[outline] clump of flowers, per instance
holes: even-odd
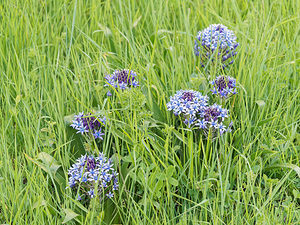
[[[227,109],[223,109],[220,105],[215,104],[205,108],[205,109],[200,115],[200,117],[195,124],[198,128],[202,130],[206,133],[210,130],[211,128],[213,133],[217,133],[218,131],[221,135],[225,132],[230,132],[230,129],[232,125],[232,123],[229,124],[228,128],[223,124],[224,120],[228,117],[228,111]]]
[[[94,139],[98,139],[103,140],[104,132],[103,134],[102,129],[106,123],[106,117],[102,117],[94,116],[90,113],[86,114],[83,113],[85,112],[82,112],[77,115],[75,115],[71,125],[70,126],[76,130],[77,130],[77,133],[79,133],[83,135],[88,135],[94,138]]]
[[[214,55],[217,59],[221,61],[223,67],[233,63],[233,57],[237,54],[236,49],[238,47],[239,43],[236,42],[236,37],[234,33],[225,26],[221,24],[212,24],[207,28],[201,31],[199,31],[195,41],[194,47],[194,51],[196,56],[200,56],[201,60],[201,64],[204,68],[204,63],[208,60]],[[228,64],[228,59],[231,59]]]
[[[229,76],[218,76],[216,79],[210,82],[213,86],[212,93],[213,94],[219,95],[222,98],[227,98],[235,94],[237,94],[236,85],[236,80],[233,78]]]
[[[211,128],[213,135],[218,133],[222,134],[226,132],[230,132],[231,130],[232,122],[228,127],[223,123],[228,116],[228,110],[223,108],[219,105],[216,104],[208,106],[208,97],[203,95],[199,92],[191,90],[179,90],[175,95],[170,97],[170,100],[167,104],[167,108],[169,111],[173,111],[174,115],[179,116],[183,121],[189,128],[194,127],[204,131],[205,134],[208,134],[208,132]]]
[[[179,90],[181,91],[177,91],[175,95],[170,97],[170,101],[167,104],[167,108],[169,111],[173,111],[174,114],[183,118],[184,119],[184,123],[191,127],[193,124],[197,119],[198,114],[200,114],[204,112],[208,103],[208,97],[203,95],[199,92],[192,90]]]
[[[90,198],[94,198],[97,194],[102,201],[105,197],[112,198],[114,195],[114,191],[118,189],[118,179],[117,174],[113,167],[112,160],[105,157],[101,152],[97,158],[92,155],[84,155],[77,159],[75,163],[71,167],[68,171],[69,179],[69,187],[76,191],[78,200],[86,200]]]
[[[139,86],[139,82],[137,80],[137,75],[134,71],[126,69],[122,69],[124,70],[115,70],[114,73],[106,76],[105,77],[107,84],[103,85],[106,86],[111,86],[117,89],[123,90],[137,87]],[[110,90],[108,93],[109,97],[111,95]]]

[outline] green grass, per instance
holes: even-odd
[[[298,0],[223,1],[217,0],[122,1],[113,0],[41,1],[37,0],[9,1],[0,2],[0,106],[0,224],[60,224],[70,218],[69,224],[101,224],[121,223],[127,224],[300,224],[300,189],[299,164],[300,160],[299,135],[299,72],[300,52],[299,25],[300,5]],[[213,23],[222,23],[234,31],[240,44],[236,61],[226,73],[236,78],[239,85],[239,94],[227,103],[234,125],[234,131],[217,141],[208,141],[198,134],[193,136],[189,130],[175,128],[178,124],[165,105],[170,95],[183,88],[193,88],[208,94],[207,84],[202,70],[197,70],[199,63],[193,53],[194,38],[198,31]],[[84,153],[84,148],[77,136],[72,135],[63,117],[77,112],[99,109],[110,118],[104,142],[97,151],[102,151],[113,158],[120,174],[120,189],[114,201],[103,205],[95,201],[88,206],[84,206],[77,202],[69,189],[65,189],[68,169],[77,157]],[[138,72],[142,90],[130,94],[122,93],[114,98],[107,99],[104,87],[104,75],[120,68],[130,68]],[[41,152],[47,153],[46,158],[42,158]],[[56,160],[54,165],[51,156]]]

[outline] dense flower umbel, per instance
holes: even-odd
[[[170,97],[170,101],[167,104],[167,108],[169,111],[173,111],[173,112],[176,116],[180,116],[184,118],[184,123],[188,125],[189,127],[197,120],[197,116],[199,113],[203,113],[207,105],[208,99],[208,97],[203,95],[199,92],[192,90],[179,90],[175,95]]]
[[[218,76],[216,79],[210,82],[213,86],[212,93],[215,94],[219,95],[222,98],[227,98],[231,96],[232,95],[237,94],[236,85],[236,80],[233,78],[229,76]]]
[[[71,126],[72,127],[77,130],[77,133],[81,133],[83,135],[87,134],[86,135],[90,134],[91,135],[96,139],[104,140],[103,139],[103,137],[104,133],[102,133],[102,129],[106,122],[106,117],[100,117],[92,116],[91,113],[89,113],[85,115],[84,112],[83,112],[76,115],[75,115],[73,120]]]
[[[118,181],[117,174],[113,168],[113,163],[112,165],[111,159],[107,159],[101,152],[98,157],[84,155],[77,159],[75,165],[74,163],[68,171],[69,179],[69,187],[75,190],[78,194],[77,199],[81,200],[84,198],[93,198],[97,194],[101,200],[106,196],[111,199],[114,195],[113,191],[118,190]]]
[[[213,54],[222,62],[223,67],[229,64],[233,64],[233,59],[227,64],[227,60],[233,57],[237,54],[236,49],[239,45],[236,41],[236,37],[234,33],[225,26],[221,24],[212,24],[207,28],[201,31],[199,31],[195,41],[194,50],[196,56],[200,56],[201,60],[201,65],[204,66],[205,61],[211,58]]]
[[[229,125],[227,129],[223,123],[224,121],[228,116],[228,111],[227,109],[223,109],[220,105],[215,104],[210,106],[209,106],[202,112],[204,113],[200,113],[200,119],[198,119],[195,125],[201,129],[205,131],[207,131],[211,128],[213,132],[218,131],[221,135],[225,132],[230,131],[230,126],[231,128],[232,124]]]
[[[134,71],[125,69],[121,70],[115,70],[114,73],[106,76],[105,77],[107,84],[104,85],[107,86],[113,86],[114,88],[124,90],[133,87],[137,87],[139,86],[139,82],[137,80],[137,75]],[[107,95],[111,95],[110,91]]]

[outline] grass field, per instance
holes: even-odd
[[[0,224],[237,224],[300,224],[300,140],[299,129],[300,109],[299,105],[300,19],[300,2],[296,0],[253,0],[166,0],[125,0],[56,0],[46,1],[38,0],[8,1],[0,2],[0,147]],[[207,74],[199,66],[199,60],[193,53],[195,35],[199,31],[215,23],[224,24],[236,34],[239,45],[235,63],[226,69],[226,74],[236,78],[240,92],[227,102],[234,125],[232,132],[212,141],[181,126],[166,106],[170,96],[180,89],[194,89],[210,95],[206,78]],[[81,204],[67,186],[69,166],[88,149],[82,139],[69,128],[69,115],[91,109],[102,111],[108,118],[104,141],[88,151],[103,152],[114,160],[115,167],[119,173],[120,187],[114,198],[101,203],[95,198],[88,204]],[[118,93],[113,97],[107,97],[104,76],[124,67],[138,72],[140,88]],[[216,77],[212,71],[209,76]]]

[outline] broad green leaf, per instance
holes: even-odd
[[[298,190],[294,189],[293,192],[294,198],[299,199],[300,199],[300,192]]]
[[[174,186],[178,186],[178,181],[174,178],[172,177],[168,179],[169,183]]]
[[[72,115],[65,116],[64,119],[65,124],[67,125],[71,124],[75,114],[70,114]]]
[[[108,36],[112,35],[112,33],[110,29],[106,26],[102,24],[99,23],[98,25],[100,29],[99,31],[101,31],[105,34],[104,35],[108,37]]]
[[[42,200],[38,200],[38,201],[34,203],[33,208],[33,209],[38,208],[42,206],[46,206],[47,204],[47,203],[43,198]]]
[[[258,106],[261,107],[265,106],[266,103],[262,100],[258,100],[256,101],[255,101]]]
[[[277,116],[272,116],[274,117],[268,118],[266,119],[259,122],[258,122],[257,126],[262,126],[262,125],[271,121],[275,119]]]
[[[112,134],[116,136],[120,139],[131,145],[133,145],[133,143],[131,139],[130,139],[128,135],[125,134],[125,131],[122,132],[116,129],[113,129],[112,132]]]
[[[270,166],[269,166],[264,169],[269,169],[267,170],[274,168],[288,168],[294,170],[297,174],[300,179],[300,167],[299,167],[296,165],[288,163],[283,163],[281,164],[277,164]]]
[[[143,17],[141,16],[137,18],[134,22],[132,27],[135,28],[141,19]]]
[[[45,166],[49,168],[51,172],[56,173],[57,169],[62,165],[59,165],[57,161],[51,156],[48,153],[42,152],[40,153],[39,153],[37,158],[41,160],[44,164]]]
[[[166,175],[163,173],[156,173],[155,176],[155,178],[159,180],[160,181],[162,181],[166,179]]]
[[[163,180],[158,180],[156,184],[155,185],[154,191],[156,191],[154,192],[160,191],[163,186],[163,182],[164,184]]]
[[[166,171],[166,176],[169,178],[171,178],[175,171],[175,170],[174,166],[169,166]]]
[[[186,140],[184,138],[183,134],[179,133],[177,130],[173,129],[172,131],[177,138],[185,144],[187,144]]]
[[[15,101],[15,102],[17,106],[20,101],[22,96],[22,95],[17,95]]]
[[[64,224],[70,221],[78,216],[78,214],[71,210],[72,209],[67,208],[65,209],[64,210],[64,211],[66,215],[62,223],[63,224]]]

